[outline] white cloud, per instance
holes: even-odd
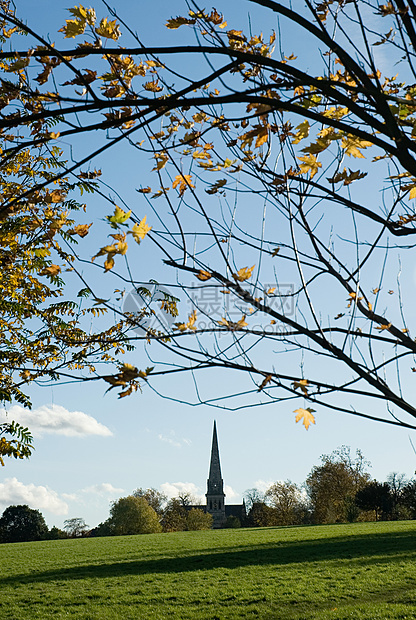
[[[239,498],[239,494],[233,490],[231,486],[227,485],[224,485],[224,492],[226,496],[226,499],[227,503],[232,503],[232,500],[234,500],[237,498]]]
[[[191,482],[176,482],[172,483],[166,482],[160,485],[160,489],[163,493],[167,495],[168,499],[176,497],[181,493],[191,493],[200,503],[205,503],[205,496],[201,493],[201,489]]]
[[[119,496],[120,494],[125,492],[124,489],[115,487],[110,483],[101,483],[82,489],[82,493],[88,494],[92,494],[102,496]]]
[[[0,484],[0,505],[4,506],[26,504],[34,509],[45,510],[57,515],[64,515],[68,513],[68,504],[62,500],[56,492],[44,486],[37,486],[32,483],[26,485],[14,478],[9,478]]]
[[[83,437],[89,435],[111,436],[112,432],[104,425],[91,416],[81,411],[70,411],[62,406],[53,404],[54,405],[44,405],[35,409],[30,411],[19,405],[14,405],[8,410],[7,415],[5,410],[0,410],[0,421],[6,421],[14,420],[24,426],[29,427],[30,431],[36,436],[40,436],[46,433],[77,437]]]
[[[255,488],[262,493],[264,493],[277,481],[270,481],[272,480],[266,481],[260,479],[255,482],[253,488]]]
[[[173,430],[171,430],[169,434],[169,435],[158,434],[158,439],[163,442],[169,443],[169,444],[174,446],[180,448],[184,445],[191,445],[191,440],[184,438],[178,438]]]

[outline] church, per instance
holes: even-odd
[[[225,497],[223,480],[221,474],[221,470],[216,423],[214,420],[209,476],[207,481],[206,506],[191,506],[188,508],[201,508],[207,513],[211,514],[213,518],[213,528],[216,529],[223,527],[227,519],[232,516],[238,518],[242,525],[246,518],[246,512],[245,503],[234,505],[227,505],[225,502]]]

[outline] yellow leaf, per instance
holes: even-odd
[[[176,328],[177,329],[182,332],[186,331],[188,329],[192,331],[196,331],[197,327],[196,329],[195,323],[197,318],[197,313],[195,309],[192,314],[188,317],[188,323],[176,323],[174,324]]]
[[[235,323],[236,328],[240,328],[248,326],[248,323],[245,321],[246,315],[243,315],[241,319],[239,321]]]
[[[127,219],[129,219],[130,216],[132,211],[130,209],[127,213],[122,209],[116,205],[115,209],[114,214],[112,217],[108,216],[107,219],[112,223],[117,224],[121,224],[125,223]]]
[[[309,135],[309,131],[310,127],[309,122],[306,120],[300,124],[296,127],[297,131],[292,141],[293,144],[298,144],[298,143]]]
[[[297,414],[295,419],[296,423],[302,420],[306,430],[308,430],[308,429],[311,424],[315,424],[315,417],[313,416],[314,410],[310,408],[304,409],[305,408],[300,408],[296,410],[293,412]]]
[[[159,170],[163,169],[168,161],[168,156],[165,152],[160,154],[156,154],[155,157],[157,160],[156,166],[152,169],[152,171]]]
[[[193,331],[197,330],[196,329],[195,323],[197,318],[197,313],[195,309],[192,314],[189,316],[189,320],[187,324],[187,328]]]
[[[412,199],[416,198],[416,186],[415,186],[410,190],[409,195],[409,197],[407,198]]]
[[[111,21],[107,21],[107,18],[101,19],[99,27],[95,28],[95,32],[99,35],[109,39],[116,40],[120,37],[121,33],[120,34],[119,26],[116,22],[116,20]]]
[[[139,224],[135,223],[132,229],[132,231],[128,234],[132,234],[135,241],[139,244],[145,237],[152,228],[152,227],[147,225],[146,222],[146,217],[148,216],[144,216],[142,220],[141,220]]]
[[[389,330],[392,325],[393,324],[390,323],[386,324],[381,324],[381,325],[376,327],[376,329],[381,331],[384,330]]]
[[[212,276],[212,274],[207,271],[203,270],[200,270],[196,277],[200,280],[202,281],[206,281],[209,280]]]
[[[308,394],[307,387],[305,387],[309,385],[308,380],[304,379],[302,379],[298,381],[294,381],[293,384],[294,389],[300,388],[305,395],[307,395]]]
[[[355,136],[348,135],[343,137],[342,142],[342,147],[345,151],[346,155],[355,157],[356,158],[364,158],[364,156],[359,149],[364,149],[373,146],[371,142],[363,140]]]
[[[108,271],[112,269],[114,265],[114,259],[112,255],[110,254],[108,254],[108,256],[104,263],[105,271]]]
[[[268,138],[268,132],[267,127],[263,127],[259,130],[255,144],[255,147],[259,147],[266,142],[267,142]]]
[[[236,274],[233,274],[233,278],[237,281],[242,282],[249,279],[250,278],[255,267],[255,265],[254,264],[251,268],[245,267],[238,270]]]
[[[145,90],[153,92],[159,92],[163,90],[163,87],[159,85],[159,83],[157,79],[145,83],[143,86]]]
[[[79,35],[84,33],[86,25],[86,19],[81,18],[78,20],[66,20],[66,25],[58,31],[64,33],[64,38],[74,38]]]
[[[312,154],[301,157],[298,157],[299,160],[303,162],[303,163],[299,165],[300,169],[302,173],[310,173],[311,180],[317,173],[318,169],[322,167],[322,163],[318,161],[316,156]]]

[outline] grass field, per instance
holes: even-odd
[[[66,540],[0,545],[0,618],[18,620],[74,618],[79,619],[219,620],[260,618],[269,619],[395,619],[416,618],[416,522],[385,522],[329,526],[210,531],[109,538]]]

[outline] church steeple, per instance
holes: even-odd
[[[209,477],[207,481],[207,491],[206,495],[207,501],[207,512],[213,515],[213,528],[221,527],[225,520],[225,496],[223,486],[223,480],[221,476],[221,471],[219,454],[217,433],[216,426],[216,422],[214,421]]]

